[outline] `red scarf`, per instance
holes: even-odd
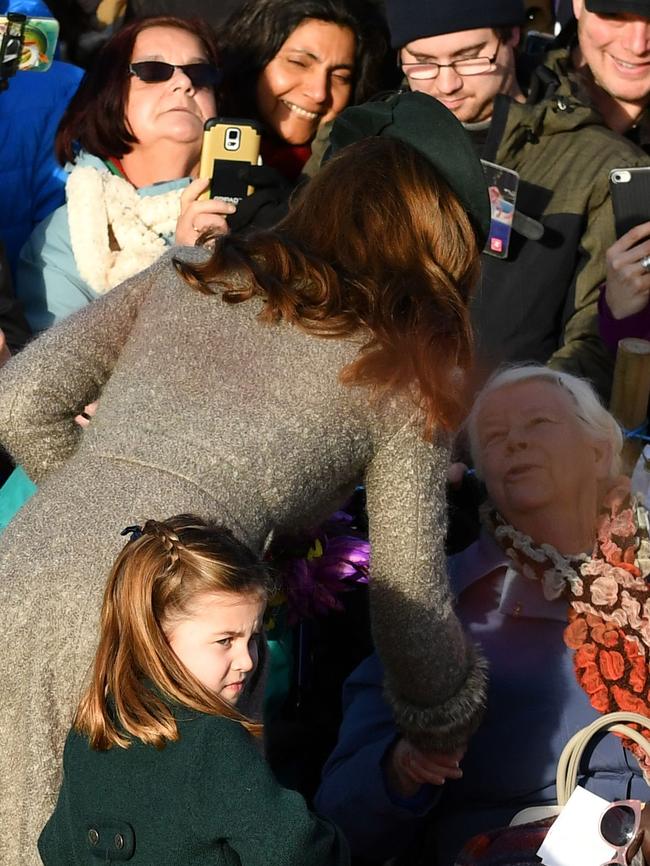
[[[292,182],[298,179],[305,164],[311,155],[311,145],[292,145],[277,139],[262,138],[261,147],[261,153],[264,164],[275,168],[288,180]]]

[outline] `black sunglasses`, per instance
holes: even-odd
[[[181,69],[188,78],[194,88],[199,89],[218,86],[222,79],[221,70],[207,62],[177,65],[161,61],[142,61],[129,64],[129,72],[145,83],[158,83],[170,80],[176,69]]]

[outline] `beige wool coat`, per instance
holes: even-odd
[[[362,339],[320,339],[286,323],[267,325],[257,319],[264,301],[258,297],[235,306],[193,290],[176,274],[171,256],[204,257],[200,250],[174,249],[149,268],[42,335],[0,372],[0,439],[40,488],[8,527],[0,543],[0,863],[12,866],[37,864],[36,840],[54,805],[64,741],[97,638],[98,614],[108,569],[124,542],[119,530],[130,524],[189,511],[222,522],[259,552],[273,527],[312,524],[342,502],[361,478],[366,485],[372,549],[371,607],[374,637],[387,672],[387,689],[399,724],[417,741],[437,748],[459,743],[476,723],[483,701],[483,673],[453,614],[444,556],[447,443],[422,441],[411,404],[404,399],[372,403],[364,388],[341,386],[337,374],[358,352]],[[72,420],[85,404],[97,398],[100,406],[89,428],[83,432]]]

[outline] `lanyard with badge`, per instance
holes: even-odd
[[[490,232],[484,250],[486,254],[502,259],[507,259],[511,234],[513,230],[530,240],[538,240],[542,237],[544,230],[541,223],[521,213],[516,207],[519,182],[519,174],[513,170],[485,160],[481,160],[490,198],[491,212]]]

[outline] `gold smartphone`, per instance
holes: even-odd
[[[236,204],[243,198],[253,193],[254,189],[238,176],[242,162],[257,166],[259,160],[261,137],[260,127],[254,122],[246,119],[215,117],[205,122],[199,174],[200,178],[211,178],[209,189],[199,197],[203,199],[218,197]]]

